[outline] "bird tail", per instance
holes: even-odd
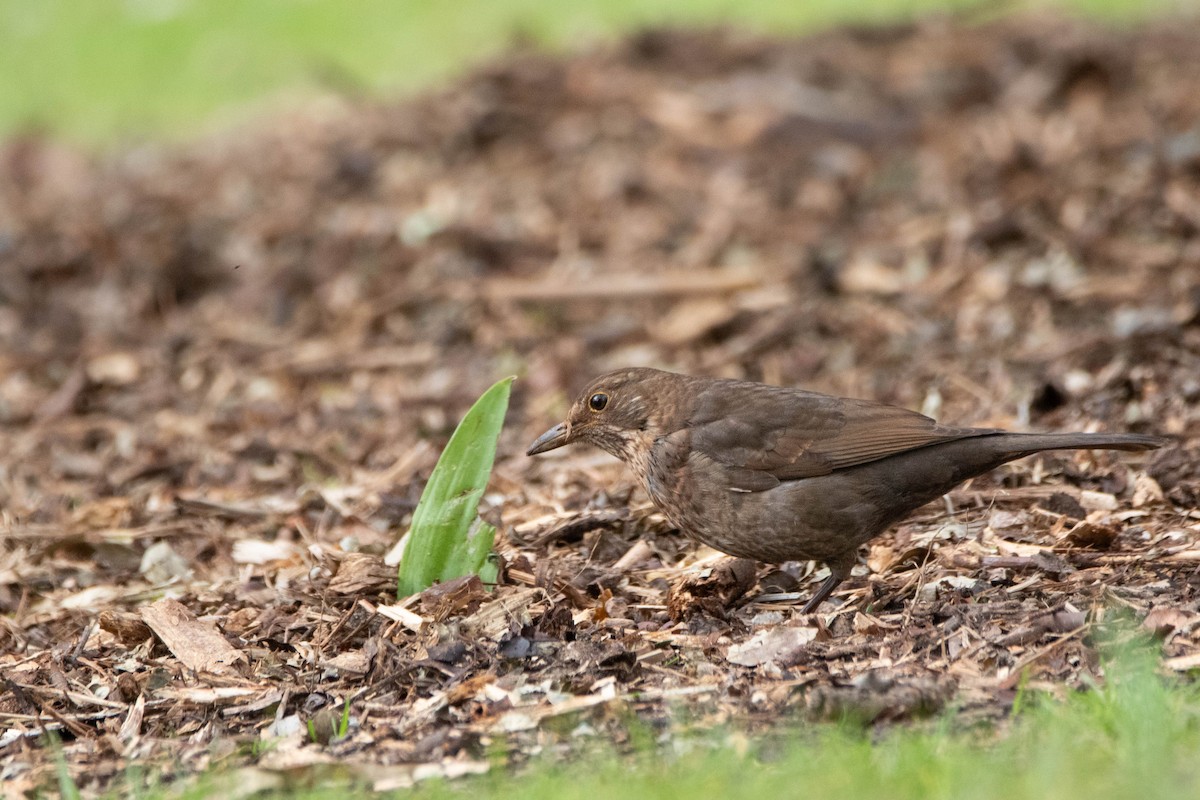
[[[1138,434],[1103,433],[1059,433],[1047,434],[1025,433],[1004,433],[996,436],[997,443],[1004,452],[1012,453],[1014,458],[1024,454],[1030,454],[1043,451],[1065,449],[1102,449],[1132,451],[1138,451],[1158,448],[1168,443],[1168,439],[1158,436]]]
[[[1011,461],[1046,450],[1088,449],[1146,450],[1162,446],[1170,440],[1160,437],[1137,434],[1080,433],[1019,433],[979,431],[979,434],[915,449],[851,469],[857,478],[855,485],[865,492],[881,491],[888,505],[887,512],[876,521],[882,526],[889,524],[915,508],[943,494],[962,482]],[[876,527],[873,531],[877,534],[883,527]]]

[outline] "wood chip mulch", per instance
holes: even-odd
[[[441,91],[397,103],[331,97],[301,111],[186,145],[132,146],[96,157],[33,135],[0,143],[0,784],[14,797],[53,784],[57,756],[44,734],[56,730],[69,771],[88,795],[121,783],[135,764],[170,780],[213,768],[231,771],[230,796],[278,785],[303,770],[354,775],[378,788],[483,771],[499,762],[626,738],[631,714],[665,737],[723,724],[757,730],[849,715],[882,725],[956,707],[962,715],[1002,721],[1020,685],[1058,692],[1102,679],[1097,631],[1117,619],[1160,645],[1166,675],[1200,670],[1200,22],[1182,20],[1122,33],[1054,19],[1028,18],[970,26],[945,20],[787,40],[727,32],[653,32],[569,58],[519,51]],[[593,373],[631,363],[799,386],[915,407],[950,423],[1042,430],[1128,430],[1170,434],[1177,443],[1155,454],[1074,453],[1027,459],[962,487],[866,548],[858,574],[815,616],[796,611],[823,575],[810,564],[770,566],[728,560],[670,531],[618,462],[579,448],[528,460],[522,453]],[[386,560],[454,423],[483,388],[506,374],[519,374],[485,513],[500,525],[501,585],[460,580],[400,601]]]

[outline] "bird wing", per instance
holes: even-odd
[[[703,390],[696,394],[695,411],[688,423],[691,447],[725,466],[731,489],[743,491],[763,491],[783,480],[815,477],[927,445],[990,433],[988,429],[958,428],[938,425],[933,419],[907,409],[859,400],[834,397],[814,392],[737,382],[736,392]]]

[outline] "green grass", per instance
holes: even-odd
[[[848,724],[801,724],[784,733],[757,738],[726,732],[676,740],[672,746],[655,745],[644,730],[631,754],[618,754],[611,744],[598,744],[592,753],[566,760],[543,756],[515,773],[498,766],[485,776],[449,782],[428,782],[401,796],[435,800],[458,798],[509,798],[525,800],[599,800],[630,797],[669,800],[736,797],[888,798],[892,800],[1104,800],[1108,798],[1171,799],[1200,796],[1200,686],[1155,673],[1156,657],[1150,648],[1130,652],[1106,664],[1104,685],[1072,693],[1063,701],[1037,696],[1022,698],[1023,711],[999,731],[983,726],[963,731],[955,711],[913,728],[893,727],[883,735]],[[346,795],[344,784],[286,793],[294,798],[332,798]],[[202,797],[212,785],[202,781],[182,795]]]
[[[874,743],[869,733],[843,725],[801,730],[784,740],[760,740],[741,755],[736,747],[700,745],[681,757],[664,759],[662,752],[648,751],[626,760],[604,755],[597,762],[545,765],[514,781],[500,774],[473,781],[469,786],[446,784],[421,787],[415,796],[427,798],[476,797],[582,800],[622,797],[692,800],[707,797],[782,797],[853,798],[872,797],[961,800],[990,798],[1044,800],[1048,798],[1175,798],[1200,796],[1200,693],[1194,685],[1170,685],[1154,675],[1152,662],[1142,654],[1109,666],[1110,679],[1103,688],[1073,695],[1064,703],[1039,699],[997,740],[991,730],[949,732],[954,722],[949,716],[920,731],[894,729]]]
[[[384,92],[406,91],[425,86],[503,49],[519,35],[550,46],[577,46],[614,33],[663,22],[707,24],[733,22],[761,30],[788,32],[810,30],[846,21],[890,20],[934,9],[991,11],[1015,7],[986,0],[874,0],[870,3],[848,3],[843,0],[553,0],[278,0],[0,0],[0,119],[0,135],[25,127],[44,128],[71,139],[102,143],[132,136],[190,135],[199,123],[215,127],[324,90]],[[1193,5],[1173,0],[1060,0],[1051,4],[1116,19]]]

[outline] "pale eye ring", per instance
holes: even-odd
[[[592,394],[588,401],[588,405],[591,410],[595,412],[602,412],[606,407],[610,398],[606,393],[600,392]]]

